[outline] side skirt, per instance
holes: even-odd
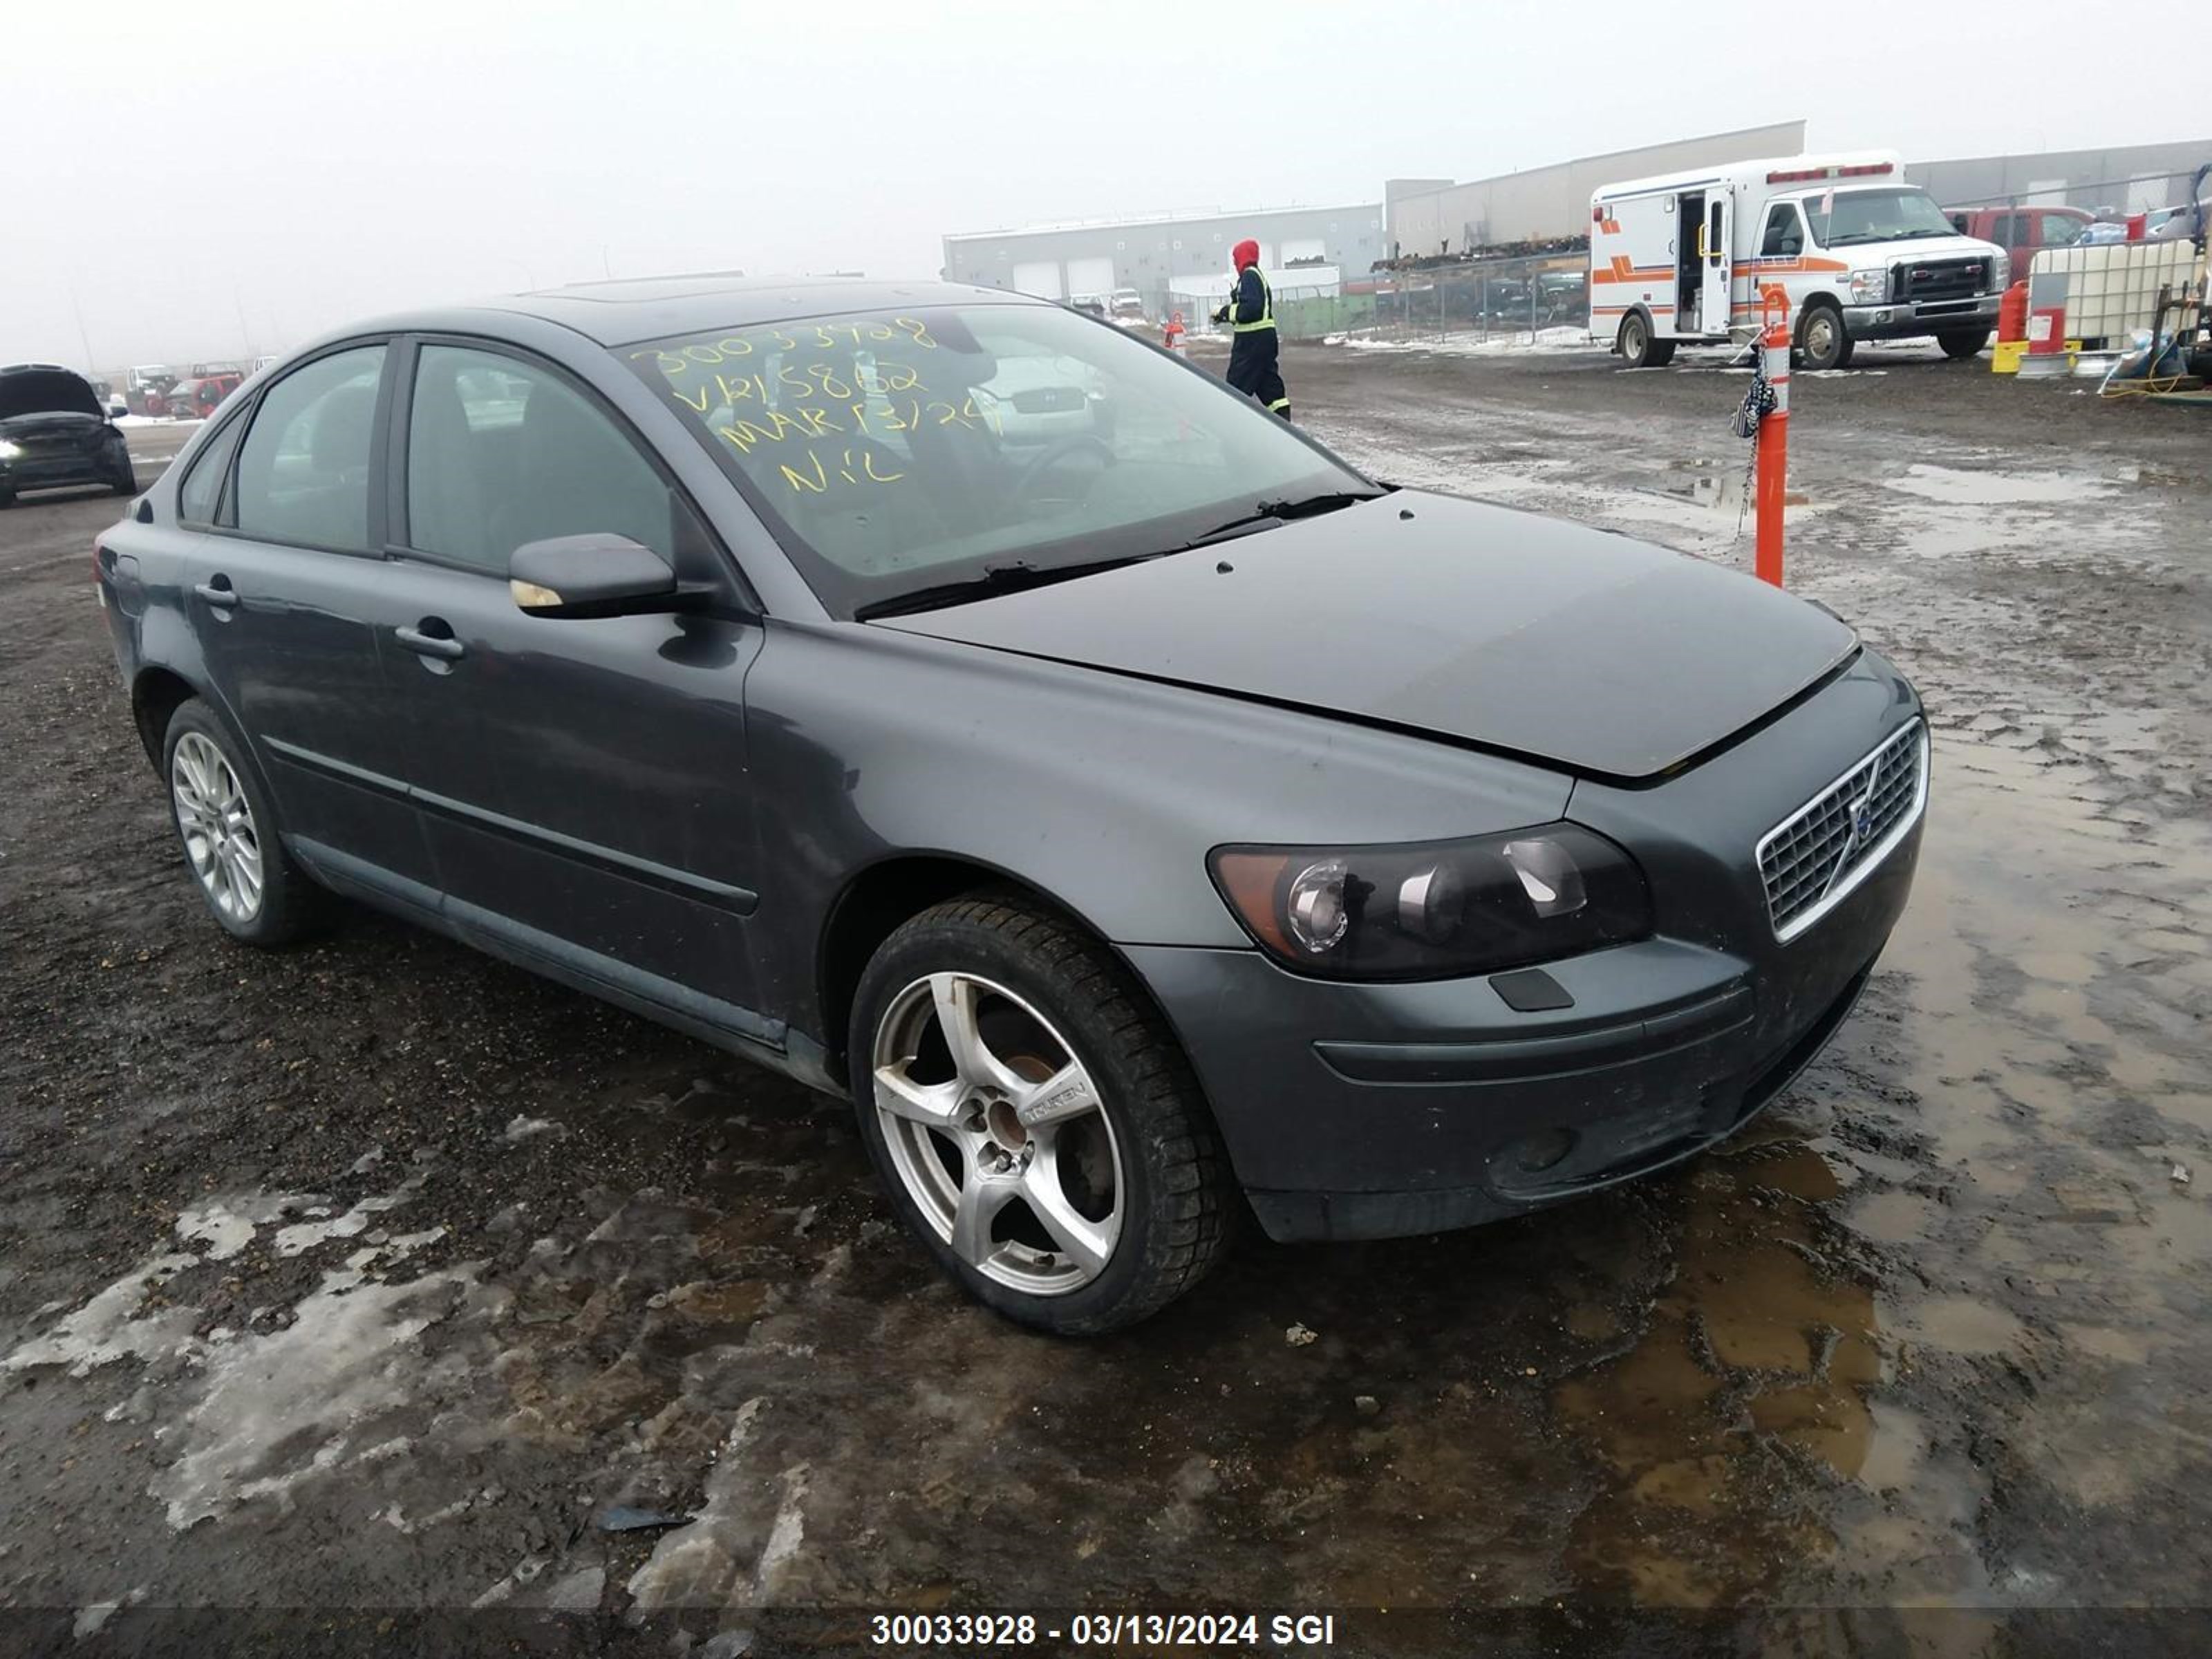
[[[842,1097],[845,1086],[832,1073],[823,1046],[785,1023],[689,988],[401,877],[365,860],[307,837],[286,836],[284,846],[320,883],[342,894],[742,1057],[823,1092]]]

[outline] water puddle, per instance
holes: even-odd
[[[2099,499],[2116,489],[2112,481],[2090,473],[2019,473],[1999,471],[1973,471],[1927,463],[1915,463],[1901,475],[1881,481],[1890,489],[1951,505],[1988,507],[2081,502]]]

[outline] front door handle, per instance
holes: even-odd
[[[466,650],[463,642],[448,634],[441,635],[427,633],[418,627],[400,626],[395,629],[396,638],[406,647],[420,655],[451,660],[462,657]]]
[[[206,604],[218,610],[228,610],[240,604],[240,596],[226,577],[217,576],[211,581],[197,585],[194,591]]]

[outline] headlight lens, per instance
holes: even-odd
[[[1887,274],[1885,270],[1877,268],[1854,271],[1850,274],[1849,283],[1852,300],[1858,304],[1877,304],[1882,302],[1887,296]]]
[[[1994,256],[1991,264],[1993,290],[2001,293],[2009,286],[2011,278],[2009,254],[2001,252]]]
[[[12,441],[0,438],[0,460],[12,459],[20,456],[22,452],[20,445]]]
[[[1223,847],[1209,857],[1212,875],[1231,909],[1258,944],[1281,963],[1302,973],[1332,978],[1371,980],[1438,978],[1497,971],[1646,937],[1652,928],[1650,896],[1643,875],[1628,854],[1607,839],[1575,825],[1556,824],[1475,839],[1384,847],[1343,848]]]

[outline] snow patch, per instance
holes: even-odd
[[[298,1304],[291,1327],[208,1352],[204,1393],[178,1429],[185,1449],[173,1464],[159,1473],[148,1492],[166,1504],[168,1524],[179,1530],[262,1496],[284,1497],[304,1479],[337,1468],[358,1425],[405,1402],[419,1379],[421,1334],[448,1314],[476,1281],[473,1267],[433,1274],[403,1285],[343,1285],[336,1274]],[[304,1462],[286,1462],[288,1449],[320,1442]]]
[[[739,1455],[754,1437],[757,1419],[769,1401],[756,1395],[741,1404],[704,1484],[706,1501],[690,1524],[663,1534],[651,1555],[631,1577],[625,1587],[633,1601],[632,1618],[636,1620],[673,1606],[742,1604],[742,1592],[758,1584],[781,1528],[803,1534],[803,1522],[795,1519],[787,1526],[781,1510],[757,1565],[749,1571],[739,1545],[747,1534],[746,1516],[760,1479]],[[779,1568],[798,1545],[799,1536],[792,1536],[774,1564]],[[787,1474],[786,1505],[793,1504]]]
[[[153,1256],[110,1285],[44,1335],[20,1344],[0,1364],[10,1372],[42,1365],[66,1365],[72,1376],[82,1377],[95,1369],[128,1357],[154,1358],[191,1352],[199,1346],[191,1334],[198,1316],[191,1307],[166,1308],[141,1317],[139,1311],[149,1291],[159,1289],[177,1273],[201,1261],[198,1255],[180,1253]]]

